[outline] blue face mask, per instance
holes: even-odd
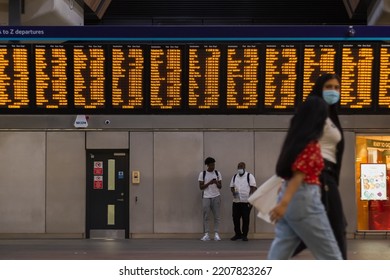
[[[330,105],[336,104],[340,99],[340,93],[338,91],[334,90],[324,90],[323,93],[323,99]]]

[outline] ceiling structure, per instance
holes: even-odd
[[[390,24],[390,0],[0,0],[0,25],[40,25],[44,26],[57,25],[386,25]],[[16,20],[21,14],[21,20]]]
[[[307,25],[321,25],[325,24],[334,25],[356,24],[364,26],[367,22],[367,8],[371,0],[95,0],[103,5],[106,1],[110,2],[103,16],[98,17],[89,7],[85,7],[84,20],[85,25],[101,24],[114,25],[152,24],[156,25],[171,24],[193,24],[212,25],[227,24],[284,25],[288,24]]]

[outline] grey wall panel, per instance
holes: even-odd
[[[89,149],[129,149],[129,136],[128,132],[118,131],[108,131],[104,132],[100,131],[101,132],[87,132],[86,137],[86,148]]]
[[[181,128],[186,129],[194,129],[203,127],[203,122],[204,118],[201,116],[192,115],[172,116],[160,116],[154,115],[152,121],[153,125],[152,127],[156,129],[177,129]]]
[[[1,180],[0,195],[0,229],[1,233],[44,233],[45,229],[45,132],[0,132],[0,176]]]
[[[354,115],[344,115],[340,116],[340,118],[341,124],[344,130],[356,129],[359,130],[369,129],[372,133],[373,128],[381,132],[382,132],[384,128],[386,131],[389,127],[390,119],[390,115],[358,115],[352,114]]]
[[[153,211],[154,207],[153,178],[154,174],[153,157],[153,132],[130,132],[130,177],[131,175],[131,171],[140,171],[140,184],[132,184],[131,179],[130,180],[130,233],[153,233],[154,227],[154,213]]]
[[[205,128],[218,129],[228,129],[233,128],[231,129],[237,128],[242,129],[253,128],[253,122],[254,116],[248,115],[217,115],[215,116],[202,116],[203,120],[203,127]]]
[[[234,234],[232,216],[232,194],[229,187],[231,179],[236,172],[238,163],[242,161],[246,163],[246,167],[248,171],[254,174],[257,180],[257,174],[255,173],[254,158],[254,132],[204,132],[204,158],[210,156],[216,159],[216,169],[222,173],[223,188],[221,190],[222,203],[221,212],[221,217],[222,217],[220,229],[221,233],[229,233]],[[249,232],[252,233],[253,229],[254,220],[252,217]]]
[[[257,115],[255,116],[254,117],[254,127],[255,129],[259,129],[266,130],[264,129],[271,130],[278,130],[283,129],[281,130],[286,130],[288,129],[291,117],[290,115]]]
[[[357,215],[356,196],[355,169],[356,159],[355,161],[356,140],[355,133],[351,132],[344,132],[345,141],[345,145],[340,178],[340,183],[339,188],[340,194],[342,198],[343,206],[344,213],[348,224],[347,232],[354,232],[357,228]]]
[[[284,139],[286,134],[285,132],[255,132],[255,163],[256,167],[257,181],[258,185],[260,185],[264,182],[270,177],[275,174],[275,168],[277,159]],[[274,226],[256,217],[256,222],[255,227],[256,233],[274,233]]]
[[[97,115],[89,116],[88,123],[88,130],[99,130],[99,132],[109,132],[113,130],[117,130],[124,131],[130,129],[145,129],[149,131],[156,129],[238,129],[275,130],[284,130],[288,128],[291,115],[267,115],[262,115]],[[2,115],[0,122],[0,129],[66,129],[81,130],[75,129],[74,124],[76,117],[75,115]],[[353,130],[359,130],[370,129],[370,133],[374,129],[380,132],[387,129],[390,122],[390,114],[380,115],[345,115],[339,116],[344,129]],[[110,120],[110,124],[105,124],[105,120]]]
[[[191,233],[202,232],[201,209],[201,194],[197,180],[202,165],[203,155],[203,133],[199,132],[156,132],[154,135],[154,201],[155,233]]]
[[[47,198],[46,213],[46,229],[47,233],[85,233],[86,177],[85,138],[85,132],[47,132],[47,152],[46,173],[47,187],[46,194]]]

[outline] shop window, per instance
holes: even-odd
[[[362,136],[357,136],[356,141],[356,190],[358,230],[390,230],[390,203],[389,199],[390,191],[390,136],[366,135]]]

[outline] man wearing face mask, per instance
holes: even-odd
[[[237,168],[237,173],[232,177],[230,185],[231,191],[233,195],[232,215],[233,219],[235,235],[230,239],[233,241],[240,239],[244,241],[248,241],[247,235],[249,230],[250,214],[252,207],[248,202],[249,197],[256,189],[256,184],[255,177],[244,169],[246,166],[244,162],[239,162]],[[241,218],[242,220],[242,230],[241,227]]]

